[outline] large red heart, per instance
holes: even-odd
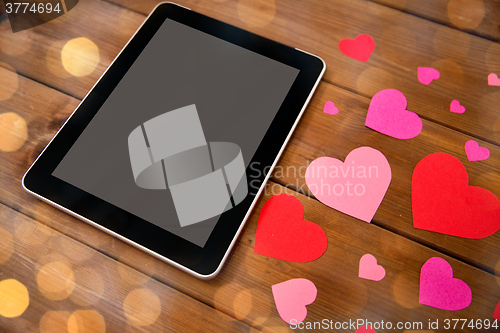
[[[345,55],[360,61],[367,62],[372,53],[375,48],[375,43],[372,37],[366,34],[362,34],[353,39],[343,39],[339,41],[338,46],[340,51]]]
[[[412,180],[412,195],[413,223],[415,228],[461,237],[475,239],[483,238],[491,235],[500,229],[500,200],[491,192],[482,188],[468,185],[468,175],[464,166],[456,157],[443,153],[434,153],[423,158],[414,169]]]
[[[317,259],[326,251],[327,245],[327,238],[324,230],[319,226],[312,222],[303,220],[304,210],[300,201],[292,195],[284,194],[280,194],[274,196],[268,200],[261,210],[257,227],[254,252],[258,254],[278,259],[296,262],[307,262]]]

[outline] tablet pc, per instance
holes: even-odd
[[[23,177],[23,188],[41,199],[159,258],[200,278],[211,278],[219,272],[288,140],[325,70],[325,63],[317,56],[267,39],[171,3],[161,3],[155,8]]]

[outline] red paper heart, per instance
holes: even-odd
[[[304,210],[300,201],[292,195],[284,194],[280,194],[274,196],[268,200],[261,210],[257,227],[254,252],[258,254],[278,259],[296,262],[306,262],[318,259],[326,251],[327,245],[327,238],[324,230],[319,226],[312,222],[303,220]]]
[[[499,301],[496,306],[495,310],[494,311],[493,318],[499,320],[500,320],[500,301]]]
[[[367,62],[372,53],[375,48],[375,43],[372,37],[366,34],[362,34],[353,39],[341,39],[338,45],[340,51],[345,55],[360,61]]]
[[[376,333],[376,331],[375,330],[370,327],[372,326],[364,325],[362,326],[358,329],[357,329],[355,333]]]
[[[461,237],[475,239],[483,238],[491,235],[500,229],[500,200],[491,192],[482,188],[468,185],[468,175],[464,166],[456,157],[443,153],[434,153],[423,158],[414,169],[412,181],[412,195],[413,223],[415,228]]]

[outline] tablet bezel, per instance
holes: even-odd
[[[118,55],[47,146],[38,157],[23,177],[23,186],[28,192],[82,220],[200,278],[208,279],[217,275],[242,229],[270,174],[264,172],[274,167],[320,80],[326,68],[324,61],[315,55],[281,44],[195,12],[176,4],[160,2]],[[259,184],[259,189],[255,196],[249,195],[237,207],[222,214],[204,247],[200,247],[155,225],[53,176],[54,170],[121,80],[166,19],[170,19],[293,67],[299,69],[298,75],[247,168],[247,177],[251,166],[255,168],[255,162],[260,162],[261,169],[257,178],[252,178],[253,184]]]

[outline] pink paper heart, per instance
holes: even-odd
[[[376,93],[371,100],[366,118],[365,125],[370,128],[379,132],[398,139],[409,139],[415,137],[421,133],[423,125],[422,121],[416,113],[406,110],[407,105],[407,101],[404,95],[399,91],[395,89],[385,89]]]
[[[454,113],[464,113],[466,109],[464,106],[462,106],[458,100],[453,100],[450,105],[450,111]]]
[[[272,286],[272,290],[277,310],[281,318],[290,325],[295,325],[303,321],[307,315],[307,310],[306,306],[314,302],[317,295],[317,289],[313,282],[309,280],[301,278],[296,278]]]
[[[488,159],[490,155],[490,150],[484,147],[480,147],[478,143],[474,140],[470,140],[466,142],[465,147],[466,154],[470,162],[471,161],[479,161]]]
[[[420,282],[420,288],[419,303],[444,310],[455,311],[465,309],[471,304],[472,298],[471,288],[466,283],[459,279],[453,277],[453,269],[447,261],[438,257],[432,257],[421,267]]]
[[[433,68],[429,67],[418,67],[418,78],[419,82],[425,85],[429,85],[433,80],[436,80],[440,78],[440,72],[437,70]]]
[[[390,183],[392,175],[390,166],[385,156],[378,150],[368,147],[360,147],[350,152],[347,156],[344,163],[337,159],[329,157],[321,157],[315,160],[308,166],[305,176],[306,183],[309,189],[319,201],[328,206],[349,215],[369,223],[372,219],[384,197]]]
[[[366,254],[361,257],[359,264],[359,272],[358,276],[361,278],[374,281],[380,281],[385,277],[386,273],[385,269],[380,265],[377,264],[377,260],[372,254]]]
[[[334,115],[338,113],[339,111],[339,110],[332,101],[327,101],[324,106],[324,113],[331,114],[329,115]]]
[[[490,73],[488,76],[488,85],[493,86],[500,86],[500,79],[497,74],[493,73]]]
[[[358,329],[357,329],[355,333],[376,333],[376,331],[375,330],[370,327],[372,326],[364,325],[362,326]]]

